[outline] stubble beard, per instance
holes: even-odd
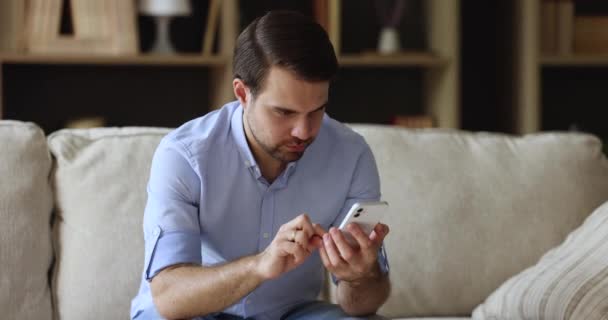
[[[251,133],[253,138],[260,147],[269,155],[274,159],[279,161],[283,164],[299,160],[303,155],[306,150],[299,152],[282,152],[280,149],[281,145],[271,146],[260,139],[256,133],[256,127],[251,125],[253,124],[247,115],[246,120]],[[306,142],[307,147],[313,142],[314,138]]]

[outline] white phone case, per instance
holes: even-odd
[[[358,224],[367,235],[370,235],[374,228],[382,219],[388,208],[388,203],[385,201],[381,201],[377,202],[358,202],[353,205],[339,227],[347,236],[351,235],[345,230],[344,230],[347,225],[354,222]]]

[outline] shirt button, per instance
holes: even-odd
[[[156,226],[153,232],[153,235],[156,236],[160,235],[161,231],[160,227],[157,226],[157,228]]]
[[[265,238],[267,238],[271,235],[268,233],[264,233],[263,236]]]

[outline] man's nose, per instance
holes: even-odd
[[[309,119],[305,118],[303,119],[298,120],[296,124],[292,130],[292,136],[304,141],[308,140],[310,138],[311,134],[311,124]]]

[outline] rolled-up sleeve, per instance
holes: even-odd
[[[348,195],[339,215],[332,224],[337,227],[347,214],[352,205],[357,202],[372,201],[379,201],[381,197],[380,180],[378,171],[374,156],[370,148],[366,145],[358,160],[351,183]],[[378,252],[378,261],[381,271],[386,275],[389,271],[388,259],[383,243]],[[339,279],[332,275],[333,282],[337,283]]]
[[[144,214],[145,266],[145,277],[149,281],[159,272],[166,267],[177,264],[190,263],[201,264],[201,256],[200,227],[199,220],[200,178],[191,164],[189,152],[185,147],[173,141],[164,139],[160,144],[153,157],[147,189],[148,197]]]

